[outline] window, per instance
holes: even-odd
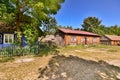
[[[87,42],[89,42],[89,38],[87,38]]]
[[[97,38],[95,36],[93,39],[94,44],[95,43],[97,43]]]
[[[13,43],[14,39],[14,35],[12,34],[4,34],[4,44],[8,44]]]
[[[81,39],[81,43],[84,43],[85,41],[85,37],[82,37]]]
[[[71,36],[71,42],[76,42],[76,36]]]

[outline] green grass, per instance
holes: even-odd
[[[93,45],[88,46],[82,45],[78,45],[76,46],[69,46],[59,49],[60,53],[60,54],[67,55],[67,56],[72,55],[87,59],[98,60],[116,60],[116,59],[120,60],[120,46],[116,46],[106,45],[97,45],[91,46]]]
[[[20,80],[35,80],[35,79],[31,77],[38,77],[38,69],[41,67],[43,67],[49,63],[47,62],[51,59],[51,55],[47,56],[38,57],[40,56],[37,57],[31,56],[26,55],[28,56],[15,57],[13,58],[0,58],[0,76],[0,80],[15,80],[13,79]],[[77,56],[84,59],[91,60],[99,61],[102,60],[120,60],[120,46],[101,45],[94,45],[94,46],[92,45],[88,46],[82,45],[79,45],[75,46],[59,47],[54,46],[48,47],[50,46],[42,46],[41,49],[42,49],[40,53],[40,54],[45,55],[52,54],[53,53],[57,51],[58,49],[60,52],[60,54],[68,56],[71,55]],[[9,60],[10,61],[15,59],[16,60],[23,58],[27,58],[30,57],[31,59],[31,57],[35,59],[34,61],[30,62],[15,63],[14,61],[6,63],[1,63],[1,62],[5,62]]]
[[[45,55],[46,56],[50,54],[54,54],[58,53],[58,49],[57,51],[58,47],[55,45],[50,45],[52,46],[46,45],[42,45],[40,49],[40,53],[36,56],[41,56]]]
[[[108,50],[108,52],[118,52],[118,50],[113,49],[109,49],[111,50]]]

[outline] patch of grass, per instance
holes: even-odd
[[[99,48],[105,48],[106,46],[109,47],[107,45],[97,44],[98,45],[93,45],[90,47]]]
[[[107,51],[109,52],[118,52],[118,50],[111,49],[109,50]]]
[[[4,62],[13,61],[15,59],[12,57],[3,57],[5,58],[0,58],[0,62]]]
[[[57,51],[58,47],[58,46],[54,44],[52,45],[42,45],[40,49],[40,53],[37,55],[35,56],[41,56],[45,55],[46,56],[50,54],[54,54],[58,53],[58,49]]]
[[[42,55],[46,55],[50,54],[51,50],[51,48],[46,46],[47,47],[42,48],[42,51],[39,53]]]
[[[98,44],[100,45],[96,44],[91,44],[87,45],[83,44],[78,44],[80,45],[76,45],[72,46],[70,45],[65,48],[73,49],[82,48],[80,49],[85,49],[93,47],[94,48],[105,48],[106,46],[106,45],[102,45]],[[108,47],[109,46],[107,46],[107,47]]]
[[[65,48],[70,49],[76,49],[81,48],[82,49],[83,48],[84,49],[88,47],[88,45],[81,44],[79,45],[70,45],[65,47]]]
[[[112,60],[116,59],[120,60],[120,47],[118,46],[103,45],[93,45],[95,46],[92,45],[88,46],[90,45],[87,46],[83,45],[85,46],[81,45],[76,45],[78,46],[68,46],[64,48],[61,48],[60,50],[60,54],[63,54],[64,56],[64,54],[68,56],[71,55],[78,56],[85,59],[96,60]]]

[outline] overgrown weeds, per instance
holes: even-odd
[[[1,62],[4,62],[9,61],[13,58],[12,57],[24,56],[29,55],[33,55],[37,57],[38,56],[39,57],[40,56],[44,56],[45,55],[46,56],[50,54],[57,54],[58,52],[57,48],[58,50],[58,48],[56,44],[51,42],[52,43],[41,43],[37,45],[31,46],[27,46],[23,47],[15,46],[5,47],[0,50],[0,58],[2,59]]]
[[[36,56],[44,56],[45,55],[46,56],[50,54],[56,54],[60,51],[56,50],[58,49],[58,46],[54,43],[41,43],[40,46],[40,53]]]

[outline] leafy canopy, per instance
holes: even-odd
[[[106,35],[104,34],[113,35],[120,35],[120,26],[116,25],[107,27],[105,25],[101,25],[101,20],[97,19],[99,18],[93,17],[87,17],[89,18],[85,18],[82,25],[82,30],[91,32],[96,33],[100,35]]]
[[[32,35],[30,34],[36,35],[32,37],[38,37],[38,35],[42,34],[40,33],[39,32],[41,31],[39,27],[43,25],[46,21],[46,24],[52,23],[48,21],[50,20],[48,19],[50,19],[54,20],[53,15],[57,14],[57,11],[61,8],[61,4],[65,1],[63,0],[0,0],[0,20],[2,20],[8,23],[9,24],[14,24],[14,25],[16,28],[16,32],[21,34],[30,35],[28,34]],[[33,39],[37,39],[35,38],[30,37],[32,36],[27,36],[25,37],[29,40],[30,38]],[[20,38],[18,37],[19,42],[21,42]],[[47,28],[49,26],[43,26]],[[29,41],[31,42],[34,41],[34,40]],[[38,33],[38,34],[34,34],[34,33]],[[49,27],[51,27],[50,25]]]
[[[97,19],[99,18],[93,17],[87,17],[89,18],[85,18],[83,22],[82,27],[83,30],[92,32],[92,29],[95,28],[99,27],[100,23],[101,25],[101,20]]]

